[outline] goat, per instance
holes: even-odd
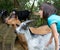
[[[51,34],[51,32],[43,36],[42,35],[32,34],[31,30],[29,29],[28,24],[34,20],[29,20],[24,22],[23,22],[19,25],[20,26],[16,28],[16,33],[20,35],[20,34],[24,34],[26,38],[28,46],[28,50],[44,50],[46,45],[50,38]],[[53,42],[52,47],[51,46],[49,47],[50,49],[53,48],[52,50],[54,50],[54,44]],[[41,32],[41,34],[42,34],[42,33]],[[48,50],[49,50],[49,49],[48,48]]]
[[[8,11],[6,10],[1,10],[0,13],[0,17],[3,23],[5,22],[5,18],[7,17],[8,13]]]
[[[24,50],[29,50],[27,48],[27,44],[25,38],[26,37],[22,34],[20,35],[16,34],[15,44],[17,44],[17,43],[21,45],[22,46]],[[11,18],[7,17],[5,20],[5,23],[11,26],[13,26],[14,29],[14,31],[17,26],[18,25],[22,23],[16,18]]]
[[[29,17],[29,16],[31,12],[27,10],[20,11],[14,10],[13,9],[12,14],[15,14],[21,22],[23,19],[25,21],[30,18]]]

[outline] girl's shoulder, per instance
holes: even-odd
[[[60,19],[60,16],[55,14],[53,14],[47,18],[49,19],[47,20],[55,20]]]
[[[60,16],[59,16],[55,14],[54,14],[50,16],[49,15],[48,21],[47,19],[49,27],[51,24],[59,22],[57,21],[60,20]]]

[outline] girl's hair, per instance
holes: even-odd
[[[43,10],[43,18],[48,18],[50,15],[55,14],[56,14],[56,8],[50,3],[43,3],[42,5],[41,3],[40,9]]]

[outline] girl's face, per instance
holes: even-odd
[[[43,10],[39,10],[40,19],[41,18],[43,18]]]

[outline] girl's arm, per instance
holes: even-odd
[[[55,23],[51,25],[52,33],[53,36],[55,41],[55,50],[59,50],[59,43],[58,34],[56,26],[56,24]]]
[[[52,42],[53,36],[52,34],[46,46],[47,48]]]

